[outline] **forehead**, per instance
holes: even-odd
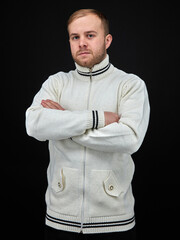
[[[90,14],[76,19],[71,23],[70,23],[68,27],[69,33],[69,34],[74,33],[80,33],[90,31],[94,31],[98,32],[103,30],[101,20],[99,17],[93,14]]]

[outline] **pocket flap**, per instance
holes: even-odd
[[[104,181],[104,186],[105,190],[108,195],[118,197],[120,194],[120,189],[118,183],[114,174],[113,171],[110,171],[108,178],[105,180]]]
[[[59,192],[63,191],[65,183],[65,179],[63,178],[65,178],[63,173],[63,169],[61,169],[59,175],[57,179],[53,181],[52,188],[56,191],[54,192]]]

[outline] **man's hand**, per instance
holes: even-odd
[[[58,103],[48,99],[44,100],[43,101],[42,99],[41,104],[44,108],[53,109],[62,110],[66,110],[62,107],[60,107],[62,106]]]
[[[113,123],[118,122],[120,120],[120,116],[118,114],[111,112],[104,112],[105,120],[105,126],[106,126]]]

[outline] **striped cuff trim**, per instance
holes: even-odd
[[[98,125],[99,121],[98,112],[97,110],[93,110],[92,113],[93,118],[93,122],[92,129],[98,129]]]

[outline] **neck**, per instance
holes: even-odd
[[[87,66],[89,67],[82,66],[78,64],[75,62],[76,67],[78,71],[83,72],[87,72],[85,73],[89,72],[93,72],[101,69],[105,67],[109,64],[109,56],[110,55],[106,54],[102,61],[98,63],[93,65],[94,66]]]
[[[76,63],[75,63],[78,76],[82,78],[88,77],[91,76],[94,80],[94,76],[96,80],[97,79],[101,78],[101,75],[103,78],[104,74],[108,74],[110,68],[112,69],[111,65],[112,66],[109,62],[109,57],[110,56],[106,55],[105,59],[99,63],[94,65],[92,68],[83,67],[79,65]]]
[[[102,61],[103,63],[103,60],[107,57],[107,53],[105,53],[101,59],[101,60],[96,62],[95,64],[88,66],[85,67],[89,68],[90,71],[92,71],[94,67],[95,66],[101,63]],[[83,67],[83,66],[82,65],[82,67]]]

